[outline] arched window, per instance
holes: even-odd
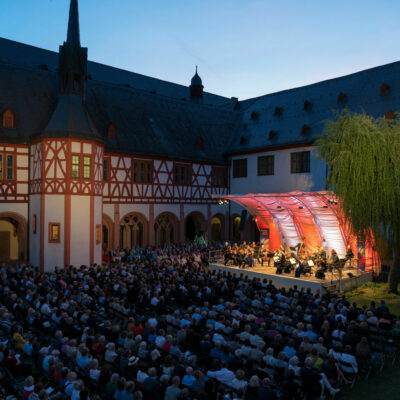
[[[111,123],[108,128],[108,138],[113,139],[117,138],[116,137],[116,129],[115,125]]]
[[[143,247],[141,246],[146,245],[145,240],[145,227],[146,221],[142,219],[139,215],[133,213],[127,215],[121,220],[120,243],[121,247],[128,248]]]
[[[240,228],[241,218],[239,217],[235,217],[233,220],[233,241],[235,242],[239,242],[240,240]]]
[[[4,128],[14,128],[14,113],[9,109],[7,109],[3,114],[3,120],[2,124]]]
[[[170,214],[163,214],[158,217],[154,225],[155,240],[155,244],[160,246],[164,246],[174,242],[175,240],[175,232],[174,228],[177,222],[175,217]]]

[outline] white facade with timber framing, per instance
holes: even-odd
[[[67,264],[81,265],[101,262],[103,249],[164,244],[192,240],[198,233],[206,233],[211,240],[239,239],[254,240],[259,236],[256,226],[250,217],[240,223],[242,209],[233,205],[219,205],[212,195],[322,190],[327,168],[318,157],[314,141],[322,133],[324,120],[333,116],[332,111],[346,108],[392,119],[399,108],[400,78],[400,62],[393,63],[335,79],[242,101],[205,92],[197,70],[188,87],[88,61],[86,48],[81,47],[77,0],[71,0],[67,39],[56,53],[0,38],[0,261],[28,261],[46,270]]]

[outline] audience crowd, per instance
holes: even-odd
[[[270,280],[251,279],[243,275],[210,270],[208,266],[208,248],[172,245],[165,248],[140,248],[128,251],[121,249],[105,254],[103,265],[57,267],[49,274],[29,265],[0,266],[0,382],[6,394],[14,393],[24,399],[32,399],[197,400],[276,400],[317,399],[335,395],[345,385],[351,385],[372,373],[379,373],[386,356],[396,357],[400,332],[400,325],[383,302],[362,307],[350,303],[345,296],[330,295],[294,287],[289,290],[275,287]]]

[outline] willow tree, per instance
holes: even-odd
[[[345,111],[332,120],[325,123],[325,133],[316,143],[319,147],[320,157],[326,160],[329,167],[327,182],[328,188],[334,191],[341,201],[345,217],[352,225],[354,234],[364,236],[367,240],[374,236],[381,259],[388,257],[393,261],[389,276],[389,291],[397,294],[397,288],[400,278],[400,121],[396,119],[374,118],[365,114],[359,114]]]

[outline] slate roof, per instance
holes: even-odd
[[[40,136],[45,137],[69,137],[94,140],[105,142],[105,138],[100,135],[83,101],[81,96],[72,94],[60,94],[57,100],[57,104],[48,123]]]
[[[244,113],[240,128],[228,152],[232,154],[274,147],[304,143],[310,143],[322,133],[325,121],[334,116],[334,111],[346,108],[358,112],[365,112],[376,117],[385,115],[388,110],[400,111],[400,62],[395,62],[348,75],[293,89],[278,92],[240,102],[240,110]],[[387,93],[381,94],[381,87],[384,83],[389,86]],[[274,138],[269,139],[272,130]],[[342,102],[338,102],[341,93]]]
[[[135,89],[122,88],[99,82],[89,82],[87,88],[87,103],[88,109],[100,133],[105,133],[110,123],[115,123],[117,131],[117,139],[108,139],[106,149],[112,151],[172,158],[213,162],[225,162],[223,155],[234,137],[239,126],[241,115],[236,112],[211,106],[204,105],[189,101],[182,101],[149,93]]]
[[[100,81],[123,86],[128,85],[133,88],[139,89],[150,92],[154,91],[158,94],[179,99],[190,99],[189,80],[188,78],[188,86],[185,86],[151,77],[101,64],[96,62],[88,61],[88,74],[93,80]],[[7,64],[37,69],[42,67],[47,68],[51,71],[56,72],[58,67],[58,53],[17,42],[0,37],[0,64]],[[219,106],[230,105],[232,99],[217,95],[208,92],[204,92],[203,99],[203,104],[210,104]]]
[[[221,107],[181,100],[115,84],[92,80],[87,81],[86,96],[86,107],[97,131],[106,142],[106,151],[214,163],[227,163],[223,155],[234,137],[240,124],[240,113]],[[77,104],[58,95],[58,77],[56,72],[23,66],[9,65],[0,62],[0,113],[10,107],[14,112],[16,129],[5,129],[0,126],[0,142],[28,143],[31,139],[41,135],[58,136],[64,130],[60,125],[60,118],[53,119],[59,109],[75,109]],[[68,130],[78,136],[80,131],[88,128],[84,118],[78,115],[68,120],[61,120],[63,126],[68,126]],[[110,123],[116,124],[117,139],[107,139],[107,129]]]
[[[205,92],[203,103],[180,99],[189,97],[190,88],[96,63],[88,62],[88,72],[91,77],[87,83],[86,107],[96,131],[106,142],[106,151],[197,161],[226,163],[226,155],[243,153],[294,144],[311,143],[322,133],[325,120],[333,117],[334,111],[346,108],[355,111],[363,111],[374,116],[383,116],[388,110],[400,111],[400,61],[298,88],[278,92],[239,102],[237,110],[232,110],[233,100]],[[31,138],[40,135],[51,122],[51,117],[56,109],[58,94],[58,78],[56,74],[59,54],[0,38],[0,113],[9,107],[15,112],[16,130],[0,128],[0,142],[28,143]],[[117,139],[106,139],[107,129],[110,123],[116,124]],[[79,132],[78,125],[70,129]],[[382,85],[386,85],[386,90],[382,93]]]

